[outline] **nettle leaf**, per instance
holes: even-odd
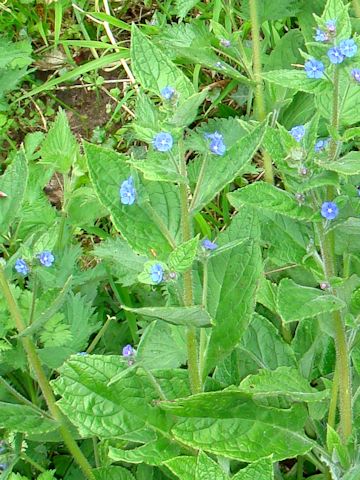
[[[52,431],[58,428],[58,424],[38,411],[26,405],[20,405],[2,402],[0,402],[0,427],[3,429],[7,429],[16,432],[20,432],[30,434],[38,434]]]
[[[246,467],[238,472],[237,474],[232,477],[232,480],[274,480],[274,471],[272,457],[268,457],[270,458],[265,458],[251,464]]]
[[[163,52],[160,48],[155,45],[142,33],[140,29],[133,24],[132,29],[131,57],[132,69],[136,78],[144,88],[159,94],[164,87],[169,86],[173,87],[179,95],[179,101],[182,102],[195,93],[193,85],[191,82],[182,72]]]
[[[309,79],[304,71],[292,70],[275,70],[268,72],[262,72],[262,78],[266,81],[279,85],[283,87],[292,89],[296,91],[300,91],[320,95],[327,90],[327,86],[331,84],[325,79]]]
[[[207,308],[215,323],[213,327],[206,351],[206,360],[204,369],[207,373],[220,361],[228,355],[239,342],[251,319],[255,305],[255,294],[262,267],[262,261],[259,243],[260,229],[257,216],[251,209],[243,208],[234,218],[229,228],[219,235],[217,242],[220,247],[236,239],[245,241],[208,260]]]
[[[96,480],[135,480],[135,478],[128,469],[118,466],[109,466],[93,469],[92,471],[94,475]]]
[[[228,480],[229,478],[219,464],[218,464],[203,452],[200,451],[197,457],[183,456],[174,458],[164,463],[174,474],[178,476],[180,480],[207,480],[211,477],[211,480]]]
[[[15,157],[12,163],[7,168],[4,174],[0,178],[0,191],[7,195],[7,197],[1,197],[0,202],[1,206],[0,211],[0,234],[6,234],[10,225],[16,217],[22,205],[26,189],[28,178],[28,168],[26,159],[23,151],[20,151]]]
[[[210,154],[204,159],[205,165],[204,174],[201,179],[197,179],[200,183],[196,196],[194,196],[191,206],[192,211],[196,212],[202,209],[209,202],[229,183],[234,180],[236,176],[240,175],[242,170],[250,163],[254,155],[259,148],[266,130],[266,125],[262,124],[256,127],[253,131],[243,137],[226,152],[224,156],[219,156]]]
[[[209,91],[206,87],[204,90],[191,96],[183,102],[179,104],[175,110],[174,114],[169,118],[169,124],[179,128],[185,127],[191,124],[197,118],[198,109],[203,102],[209,94]]]
[[[293,0],[280,0],[275,4],[270,0],[257,0],[258,5],[259,19],[260,23],[270,20],[280,20],[287,17],[294,16],[300,11],[303,3],[303,1]],[[244,0],[242,7],[242,13],[245,19],[250,19],[249,0]]]
[[[175,14],[182,19],[186,16],[189,11],[199,3],[199,0],[176,0],[175,3]]]
[[[329,397],[329,390],[319,391],[309,385],[308,381],[301,375],[297,369],[289,367],[281,366],[274,371],[268,370],[261,370],[255,375],[250,375],[243,380],[239,385],[239,389],[247,393],[250,393],[255,396],[266,397],[280,396],[285,397],[292,401],[305,402],[316,402],[321,401]]]
[[[119,196],[119,190],[121,183],[130,176],[130,169],[126,162],[127,158],[123,155],[99,146],[85,144],[84,148],[88,161],[90,177],[101,202],[109,211],[115,226],[134,250],[140,254],[148,255],[151,248],[156,251],[160,259],[166,258],[172,250],[172,244],[180,234],[180,201],[177,187],[166,183],[146,183],[142,184],[135,182],[137,196],[134,205],[122,205]]]
[[[349,7],[349,4],[345,5],[342,0],[328,0],[322,15],[321,19],[325,22],[329,20],[336,20],[336,37],[338,41],[350,38],[352,29],[349,15],[348,11]]]
[[[171,156],[173,154],[162,153],[153,151],[149,151],[145,160],[132,160],[128,163],[143,173],[144,177],[148,180],[165,182],[176,183],[185,183],[187,182],[186,178],[180,175],[178,166],[175,163]]]
[[[199,236],[198,236],[180,245],[169,255],[168,262],[169,268],[177,272],[183,272],[187,271],[191,267],[196,256],[199,242]]]
[[[248,205],[258,209],[275,213],[299,220],[303,220],[307,221],[316,220],[313,210],[309,207],[304,205],[300,206],[291,194],[274,186],[264,182],[256,182],[228,194],[229,201],[238,210],[244,205]]]
[[[195,306],[183,307],[154,307],[132,308],[122,306],[125,310],[133,312],[139,315],[147,316],[152,318],[161,319],[169,323],[176,325],[181,325],[201,327],[208,327],[212,324],[210,315],[200,304]]]
[[[256,403],[249,394],[244,393],[237,389],[231,388],[224,391],[199,394],[194,396],[169,402],[161,402],[161,406],[174,415],[184,417],[190,417],[173,427],[172,431],[176,439],[194,448],[199,448],[216,455],[220,455],[246,462],[252,462],[273,455],[274,462],[308,452],[313,446],[313,442],[304,435],[303,428],[308,415],[305,408],[300,404],[295,404],[291,408],[283,409],[265,407]],[[260,440],[266,438],[266,442]]]
[[[355,175],[360,174],[360,152],[356,151],[352,151],[343,157],[339,158],[335,163],[335,161],[331,162],[318,162],[319,165],[328,170],[330,170],[346,176],[351,175]]]
[[[129,247],[128,243],[118,237],[113,238],[109,238],[99,244],[95,245],[93,253],[97,258],[102,259],[116,279],[116,281],[125,286],[129,286],[137,282],[138,275],[142,272],[147,259],[146,257],[137,254]]]
[[[75,160],[78,153],[78,146],[76,140],[71,131],[65,111],[60,110],[53,125],[50,129],[43,143],[40,151],[41,159],[39,163],[51,166],[56,171],[67,174],[71,166]]]
[[[301,320],[314,317],[323,313],[329,313],[333,311],[340,310],[346,306],[344,302],[335,296],[314,288],[297,285],[292,279],[282,279],[278,287],[278,294],[277,299],[278,311],[284,322],[300,321]]]

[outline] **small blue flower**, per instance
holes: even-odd
[[[327,28],[328,32],[332,33],[333,35],[336,31],[336,20],[334,19],[329,19],[325,24]]]
[[[297,142],[300,142],[304,136],[305,134],[305,128],[303,125],[299,125],[292,128],[289,132]]]
[[[322,30],[318,28],[316,29],[316,33],[314,37],[314,40],[318,42],[325,42],[329,40],[328,34]]]
[[[135,351],[131,345],[129,344],[125,346],[124,346],[122,350],[122,355],[125,357],[130,357],[134,355]]]
[[[202,243],[203,248],[205,248],[207,250],[215,250],[218,246],[217,244],[209,240],[210,239],[204,239]]]
[[[357,45],[353,39],[348,39],[340,42],[339,47],[339,48],[341,52],[345,57],[350,58],[356,55],[358,49]]]
[[[153,283],[158,284],[163,280],[164,272],[164,271],[161,265],[159,264],[153,264],[150,270],[150,276]]]
[[[82,356],[86,356],[89,354],[85,351],[81,351],[83,352],[77,352],[77,354],[75,355]]]
[[[224,68],[225,70],[225,65],[220,61],[216,62],[214,65],[215,67],[223,70]]]
[[[321,213],[322,217],[328,220],[332,220],[336,218],[339,212],[336,203],[332,202],[324,202],[321,207]]]
[[[155,149],[161,152],[165,152],[170,151],[173,145],[173,138],[171,134],[166,132],[160,132],[154,137],[153,141],[153,145]]]
[[[315,152],[318,153],[322,151],[327,147],[329,143],[329,139],[319,139],[316,143],[314,147]]]
[[[356,68],[351,70],[351,74],[353,78],[356,82],[360,83],[360,69],[358,68]]]
[[[15,263],[15,267],[14,267],[17,272],[22,275],[25,276],[29,273],[30,270],[28,265],[27,265],[26,261],[20,258],[21,259],[17,259]]]
[[[222,156],[225,154],[226,150],[226,146],[223,141],[223,135],[216,131],[217,132],[215,132],[211,134],[205,134],[205,138],[207,138],[211,140],[210,145],[209,147],[211,152],[217,155]]]
[[[120,187],[119,194],[121,203],[125,205],[131,205],[135,202],[136,196],[136,191],[133,184],[133,180],[132,176],[129,176],[128,179],[123,181]]]
[[[47,250],[42,252],[37,256],[41,264],[46,267],[51,267],[55,259],[53,254],[49,251],[48,252]]]
[[[220,45],[223,47],[228,48],[232,45],[231,44],[230,40],[228,40],[224,38],[223,37],[220,41]]]
[[[325,67],[323,63],[322,62],[312,58],[305,62],[305,65],[304,65],[307,78],[319,79],[323,77],[323,73],[325,69]]]
[[[330,48],[327,53],[329,59],[331,63],[336,64],[338,64],[342,63],[345,57],[339,47],[335,46],[335,47]]]
[[[175,93],[175,89],[174,88],[170,86],[166,86],[160,92],[162,97],[167,100],[171,100]]]

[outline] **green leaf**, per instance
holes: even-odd
[[[303,2],[302,0],[280,0],[275,3],[270,0],[257,0],[257,7],[259,18],[260,23],[269,20],[280,20],[289,17],[295,16],[301,9]],[[242,4],[242,13],[246,19],[250,19],[249,0],[245,0]]]
[[[118,466],[106,466],[108,467],[103,467],[92,470],[96,480],[135,480],[134,476],[131,473],[128,469]]]
[[[150,370],[157,369],[161,369],[176,368],[186,363],[187,355],[185,330],[182,326],[177,326],[161,321],[154,321],[147,326],[141,337],[137,350],[137,361],[146,368]]]
[[[186,127],[192,123],[196,119],[199,107],[203,102],[209,94],[209,91],[206,87],[204,90],[191,96],[182,103],[176,108],[174,113],[169,119],[169,123],[174,126],[180,128]]]
[[[336,37],[337,41],[350,38],[352,30],[351,25],[350,19],[348,11],[349,7],[349,4],[345,5],[342,0],[328,0],[325,7],[323,14],[320,18],[325,22],[329,20],[336,20]]]
[[[261,73],[264,80],[286,88],[309,93],[317,94],[321,95],[326,89],[329,82],[325,79],[309,79],[304,71],[290,70],[275,70],[273,71]]]
[[[99,146],[85,144],[84,147],[88,162],[90,177],[101,202],[109,211],[115,226],[121,233],[130,246],[138,253],[148,256],[151,249],[157,253],[160,259],[166,258],[172,250],[170,243],[175,241],[180,232],[180,217],[179,196],[177,187],[166,183],[135,183],[137,195],[134,205],[122,205],[119,196],[119,189],[122,182],[128,178],[131,172],[126,162],[127,158],[125,156]]]
[[[178,325],[182,325],[200,327],[207,327],[211,326],[211,318],[208,312],[200,305],[185,307],[154,307],[130,308],[123,305],[122,309],[133,312],[139,315],[147,316],[152,318],[161,319],[171,324]]]
[[[162,89],[166,86],[174,87],[179,95],[179,101],[182,102],[195,93],[194,88],[191,82],[173,62],[165,55],[161,49],[156,46],[133,24],[132,29],[131,57],[132,61],[132,69],[136,78],[144,88],[159,94]]]
[[[186,16],[189,11],[199,3],[199,0],[176,0],[175,3],[175,14],[182,19]]]
[[[251,319],[255,305],[255,293],[261,272],[262,264],[261,253],[259,243],[260,229],[257,217],[251,209],[243,208],[234,218],[229,228],[219,236],[217,242],[220,247],[236,239],[245,241],[218,255],[208,258],[207,308],[215,323],[206,350],[206,357],[204,370],[208,372],[221,360],[230,353],[239,342]]]
[[[111,447],[109,449],[109,457],[116,462],[124,462],[137,464],[144,463],[155,466],[160,465],[168,459],[176,457],[180,452],[180,448],[176,444],[172,443],[167,439],[163,437],[160,437],[155,440],[139,447],[131,449],[122,449]]]
[[[278,289],[278,296],[277,301],[279,314],[285,322],[299,321],[307,318],[311,318],[324,313],[329,313],[333,311],[340,310],[345,307],[345,303],[337,297],[314,288],[297,285],[293,280],[285,278],[281,280]]]
[[[178,476],[180,480],[210,480],[227,480],[229,478],[221,467],[213,460],[203,452],[200,451],[197,457],[183,456],[174,458],[165,462],[165,464],[172,472]]]
[[[272,455],[275,461],[306,453],[312,448],[313,442],[304,435],[303,428],[308,415],[306,409],[300,404],[294,405],[290,408],[284,409],[265,407],[258,404],[249,395],[233,388],[224,391],[201,394],[171,402],[162,402],[162,407],[176,416],[190,417],[173,427],[172,431],[176,439],[194,448],[200,448],[216,455],[220,455],[246,462],[251,462]]]
[[[15,432],[19,432],[31,434],[36,434],[49,432],[58,428],[57,423],[41,414],[42,413],[26,405],[20,405],[2,402],[0,402],[0,428],[7,429]]]
[[[232,193],[228,194],[229,201],[237,210],[241,209],[243,205],[248,205],[258,209],[275,213],[299,220],[309,221],[314,220],[314,212],[310,207],[303,205],[301,207],[291,194],[274,186],[264,182],[255,182],[243,188],[239,189]]]
[[[64,322],[64,315],[60,313],[57,313],[48,321],[42,330],[40,335],[40,339],[44,347],[49,347],[64,346],[71,342],[72,336],[69,325]]]
[[[129,246],[127,242],[118,237],[107,239],[99,244],[95,245],[93,252],[96,257],[103,260],[106,265],[119,283],[125,286],[130,286],[137,282],[138,275],[142,272],[147,258],[136,254]]]
[[[11,42],[7,40],[4,37],[0,39],[0,69],[4,69],[6,68],[11,69],[22,68],[31,64],[33,60],[32,60],[31,56],[32,50],[31,44],[29,40],[25,40],[20,42]]]
[[[287,398],[293,402],[317,402],[328,398],[329,394],[328,390],[319,391],[309,385],[308,381],[301,375],[297,369],[289,367],[281,366],[274,371],[268,370],[261,370],[255,375],[250,375],[243,380],[239,385],[239,389],[247,393],[253,394],[254,396],[267,397],[279,396]]]
[[[144,176],[147,180],[167,182],[178,183],[186,183],[186,178],[180,175],[179,170],[172,159],[169,154],[149,151],[145,160],[132,160],[128,163],[138,170],[142,172]]]
[[[6,194],[8,197],[0,197],[0,234],[6,234],[10,225],[16,217],[22,205],[27,184],[28,176],[28,169],[26,159],[23,151],[20,151],[16,156],[10,166],[8,166],[5,172],[0,178],[0,191]]]
[[[318,162],[324,169],[333,171],[345,176],[350,175],[355,175],[360,174],[360,152],[356,151],[352,151],[335,161],[331,162]]]
[[[241,174],[242,169],[248,165],[261,144],[266,128],[265,124],[260,124],[251,132],[243,137],[232,147],[226,152],[224,156],[209,155],[204,159],[205,165],[203,176],[197,180],[200,183],[194,196],[191,208],[193,212],[199,211],[209,202],[229,183],[237,176]]]
[[[232,477],[232,480],[274,480],[274,471],[272,457],[268,458],[265,458],[251,464],[246,467],[238,472],[237,474]]]
[[[193,263],[196,256],[199,242],[199,238],[198,236],[180,245],[169,255],[168,262],[169,268],[177,272],[184,272],[190,269]]]
[[[39,163],[50,166],[56,171],[66,174],[68,173],[78,154],[78,146],[76,140],[71,131],[65,111],[60,110],[53,125],[50,129],[43,143],[40,151],[41,159]]]

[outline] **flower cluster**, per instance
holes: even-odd
[[[37,257],[41,265],[46,267],[50,267],[54,264],[55,258],[51,251],[45,250],[37,255]],[[25,277],[30,271],[30,267],[26,261],[22,258],[20,258],[16,260],[14,267],[17,272],[21,275]]]
[[[222,156],[225,154],[226,150],[226,146],[224,143],[223,139],[223,135],[216,131],[214,133],[210,134],[205,134],[205,138],[209,139],[211,140],[209,148],[212,153],[217,155]]]

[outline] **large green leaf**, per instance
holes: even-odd
[[[191,206],[193,212],[198,211],[214,198],[214,196],[236,177],[240,174],[242,169],[249,164],[255,153],[259,148],[266,130],[266,126],[262,124],[257,126],[252,132],[244,136],[234,145],[228,150],[224,156],[209,155],[204,161],[206,162],[204,172],[198,190]]]
[[[301,375],[297,369],[283,366],[274,371],[268,370],[261,370],[255,375],[251,375],[245,378],[240,384],[239,388],[247,393],[251,393],[255,396],[265,397],[282,396],[296,402],[315,402],[323,400],[329,396],[328,390],[319,391],[309,385],[308,381]]]
[[[28,169],[25,154],[21,150],[16,156],[10,166],[8,166],[5,172],[0,178],[0,191],[7,195],[7,197],[0,197],[0,234],[6,234],[9,227],[16,217],[21,207],[23,201],[28,179]]]
[[[175,458],[166,462],[165,463],[168,468],[179,477],[180,480],[210,480],[227,480],[229,478],[221,467],[213,460],[203,452],[200,451],[197,457],[183,456]]]
[[[275,3],[270,0],[256,0],[258,12],[260,23],[270,20],[279,20],[283,19],[287,17],[294,16],[300,11],[304,0],[279,0]],[[242,3],[242,13],[246,19],[250,19],[249,0],[245,0]]]
[[[198,327],[207,327],[211,326],[211,319],[208,312],[201,306],[197,305],[196,306],[182,307],[153,307],[131,308],[123,306],[124,309],[135,313],[141,315],[153,318],[160,319],[175,325],[182,325]]]
[[[136,78],[141,84],[145,88],[159,94],[162,89],[167,86],[173,87],[179,95],[179,101],[182,102],[195,93],[195,91],[192,83],[172,61],[165,55],[161,49],[156,46],[133,24],[132,33],[131,55],[132,65],[132,69]]]
[[[287,192],[265,182],[255,182],[228,195],[229,201],[236,209],[240,209],[244,205],[249,205],[261,210],[268,211],[299,220],[305,220],[309,221],[313,219],[314,213],[310,207],[304,205],[300,206],[293,196]]]
[[[19,432],[31,434],[38,434],[52,431],[58,428],[58,424],[38,411],[26,405],[22,405],[0,402],[0,428],[10,430],[14,432]]]
[[[265,81],[279,85],[286,88],[292,89],[296,91],[301,91],[320,95],[326,90],[329,83],[326,79],[309,79],[304,71],[299,71],[295,70],[276,70],[262,73],[262,76]]]
[[[133,476],[130,471],[125,468],[118,466],[110,466],[106,467],[103,467],[92,470],[96,480],[135,480]]]
[[[232,477],[232,480],[274,480],[274,472],[272,458],[269,458],[265,458],[251,464],[239,471],[236,475]]]
[[[126,162],[126,157],[111,150],[85,143],[85,152],[87,156],[90,176],[100,200],[109,211],[116,227],[134,250],[141,254],[149,255],[151,250],[155,250],[160,258],[166,258],[172,249],[170,242],[174,242],[179,233],[180,225],[180,211],[177,187],[169,184],[152,182],[142,184],[138,181],[136,185],[137,195],[134,205],[122,205],[119,196],[119,189],[122,182],[130,176],[130,169]]]
[[[307,318],[311,318],[323,313],[329,313],[333,311],[340,310],[345,307],[345,303],[337,297],[317,289],[296,284],[293,280],[285,278],[279,283],[277,301],[278,307],[278,311],[284,322],[298,321]]]
[[[219,247],[235,240],[243,240],[245,241],[209,259],[208,264],[207,305],[208,310],[215,323],[209,341],[206,351],[205,372],[209,372],[220,361],[232,351],[234,347],[238,344],[252,317],[255,305],[255,293],[262,267],[261,253],[259,243],[260,230],[257,216],[252,209],[243,208],[234,218],[229,228],[219,236],[217,243]]]
[[[250,395],[231,387],[225,391],[206,393],[162,404],[163,408],[178,416],[190,417],[175,426],[172,431],[177,439],[194,448],[200,448],[211,453],[237,459],[241,461],[250,462],[273,455],[274,461],[290,458],[300,454],[304,454],[312,448],[313,442],[304,435],[303,428],[307,418],[307,411],[300,403],[287,409],[280,409],[261,406]]]
[[[336,161],[319,163],[325,169],[333,171],[346,176],[349,175],[355,175],[360,174],[360,151],[353,151],[340,158]]]

